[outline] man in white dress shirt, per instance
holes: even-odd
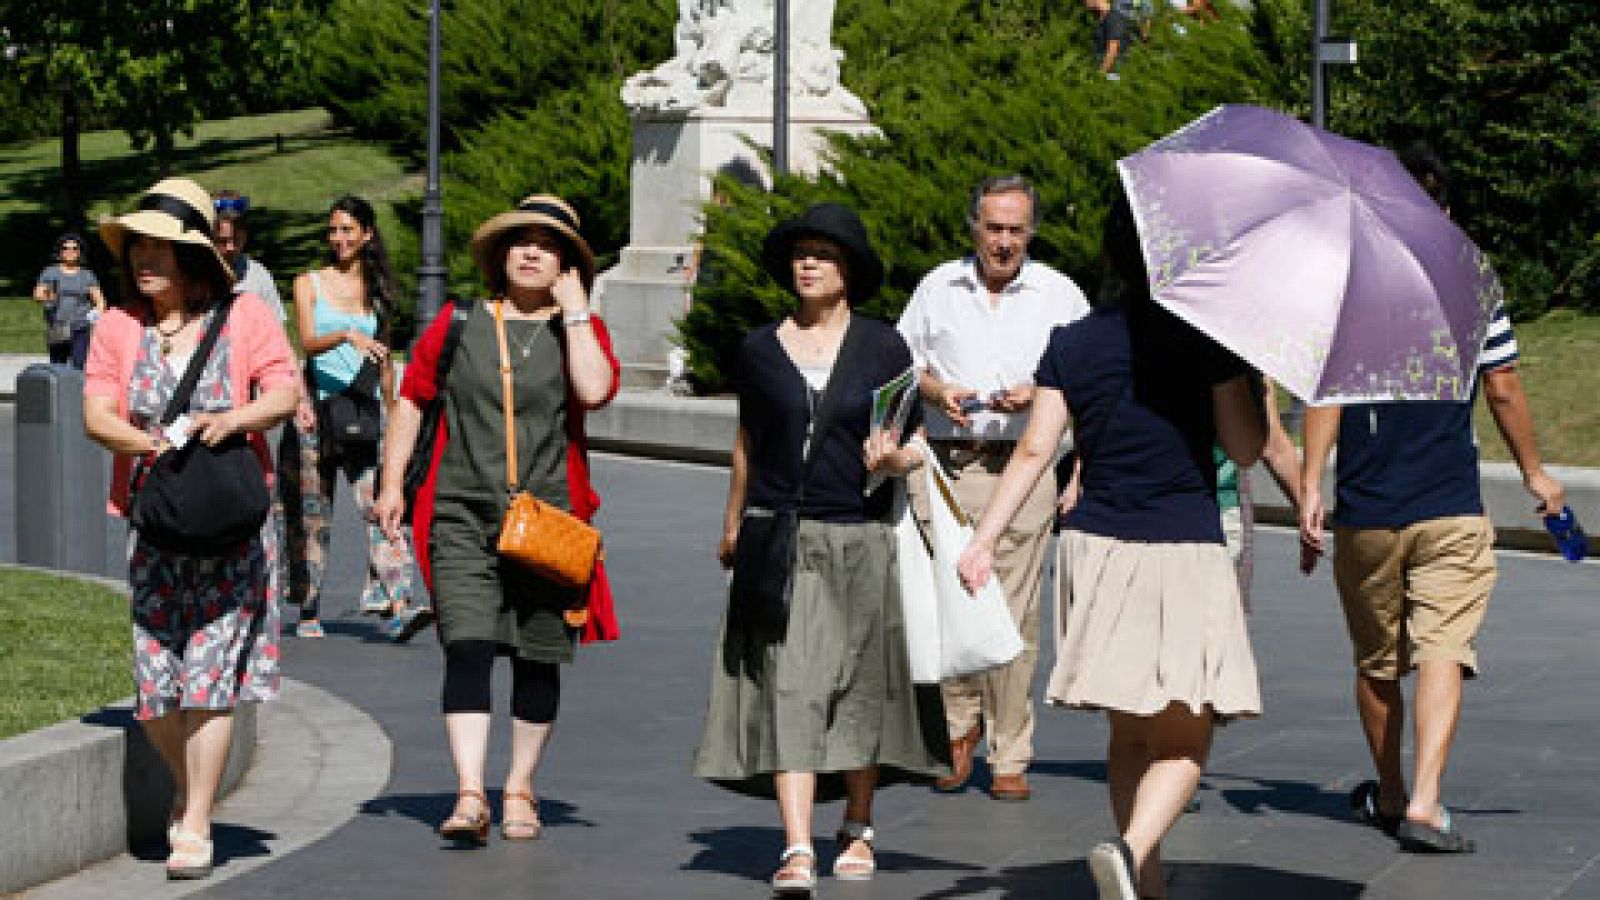
[[[982,513],[1025,426],[1034,394],[1033,376],[1052,329],[1088,313],[1085,294],[1066,276],[1026,255],[1039,221],[1038,193],[1022,175],[987,178],[974,191],[968,218],[975,254],[939,266],[922,280],[898,323],[918,367],[929,442],[951,476],[958,500],[976,518]],[[987,755],[993,775],[991,794],[996,800],[1025,801],[1031,794],[1024,774],[1033,757],[1033,711],[1031,688],[1038,656],[1041,581],[1056,505],[1055,476],[1047,474],[1028,498],[1000,542],[996,570],[1026,647],[1020,657],[1004,668],[944,683],[943,693],[952,744],[953,774],[935,785],[945,791],[960,790],[970,777],[977,742],[987,730]],[[912,479],[914,504],[922,516],[928,509],[920,480]]]

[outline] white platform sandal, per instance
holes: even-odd
[[[774,897],[794,898],[799,897],[813,897],[817,886],[816,865],[816,856],[813,847],[809,845],[796,844],[786,848],[780,857],[780,868],[773,876],[771,882]],[[807,857],[809,861],[805,863],[794,862],[796,857]]]
[[[832,872],[834,878],[845,881],[868,881],[874,877],[876,865],[874,856],[861,857],[845,854],[851,844],[858,841],[866,844],[870,853],[876,835],[871,825],[865,823],[844,821],[835,836],[840,846],[840,853],[834,860]]]

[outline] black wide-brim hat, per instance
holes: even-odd
[[[871,246],[864,224],[850,207],[836,203],[819,203],[811,206],[800,216],[781,222],[770,231],[765,239],[762,252],[762,265],[774,280],[791,293],[796,293],[793,277],[792,250],[795,243],[803,237],[822,237],[839,245],[846,253],[846,296],[852,306],[869,300],[878,293],[884,278],[884,265]]]

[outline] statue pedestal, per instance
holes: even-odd
[[[688,308],[702,226],[701,209],[712,197],[712,181],[718,174],[731,174],[748,183],[770,186],[770,176],[755,147],[770,148],[774,131],[769,108],[762,112],[707,107],[680,113],[636,114],[633,123],[629,243],[616,266],[600,275],[597,302],[612,333],[616,351],[624,366],[624,387],[661,387],[668,380],[675,335],[675,322]],[[865,135],[877,133],[869,120],[832,113],[812,113],[799,108],[791,115],[789,140],[791,167],[796,172],[815,174],[826,166],[827,132]]]

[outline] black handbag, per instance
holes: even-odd
[[[437,361],[435,378],[436,386],[434,398],[422,409],[418,432],[404,470],[402,483],[405,502],[404,524],[412,524],[416,496],[430,475],[444,404],[444,391],[462,333],[474,306],[466,301],[453,304],[452,317]]]
[[[853,317],[841,344],[834,370],[820,400],[816,402],[808,427],[809,441],[804,457],[798,490],[792,505],[773,510],[746,507],[734,547],[733,574],[730,586],[728,622],[729,628],[781,633],[788,625],[798,530],[805,492],[819,449],[836,418],[842,395],[854,378],[853,363],[859,354],[854,348],[862,333]]]
[[[325,447],[340,447],[368,448],[376,446],[381,436],[382,420],[380,393],[380,369],[377,363],[368,358],[351,383],[343,389],[324,398],[317,405],[319,433]]]
[[[141,539],[164,551],[194,556],[225,556],[259,533],[268,516],[271,501],[260,460],[244,435],[235,434],[213,447],[193,436],[183,447],[165,452],[147,467],[142,460],[132,478],[135,489],[129,519]],[[185,409],[230,311],[233,297],[222,300],[162,416],[161,426],[170,425]]]

